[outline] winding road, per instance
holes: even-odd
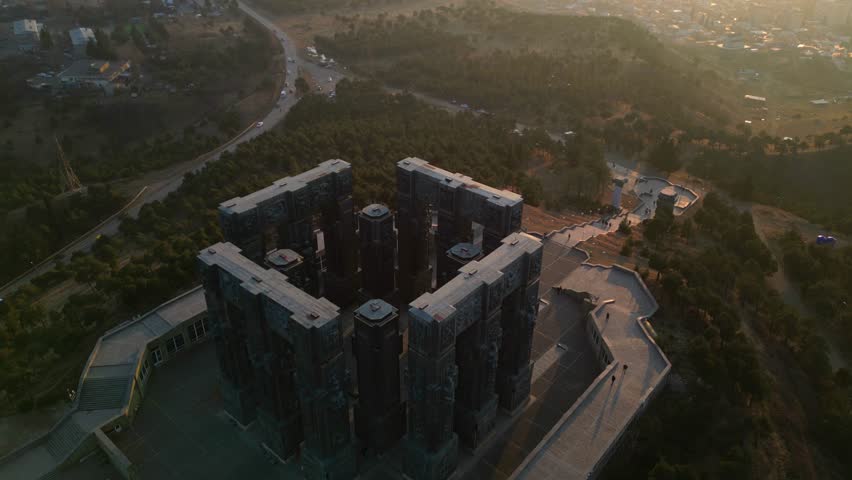
[[[23,285],[54,268],[59,259],[77,252],[90,250],[98,238],[105,235],[113,235],[118,232],[120,223],[125,216],[137,217],[143,205],[165,199],[169,193],[176,191],[182,183],[185,174],[201,170],[207,163],[217,161],[223,152],[233,152],[241,144],[247,142],[272,129],[282,120],[298,100],[294,94],[278,98],[277,102],[268,114],[219,147],[194,159],[146,175],[130,183],[131,190],[138,193],[132,201],[105,221],[32,268],[0,288],[0,301]],[[294,60],[285,62],[287,70],[286,78],[290,87],[301,70],[321,82],[325,91],[331,89],[345,76],[339,72],[305,60],[300,56],[296,45],[286,33],[261,14],[242,2],[238,2],[239,8],[246,14],[272,32],[280,43],[287,57]]]

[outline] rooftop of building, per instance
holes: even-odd
[[[287,192],[295,192],[324,177],[329,174],[339,173],[352,168],[349,163],[338,159],[331,159],[323,162],[311,169],[294,176],[290,176],[277,180],[271,185],[242,197],[237,197],[221,203],[219,207],[220,211],[230,214],[237,214],[251,211],[268,202],[274,201]]]
[[[40,25],[36,20],[30,19],[21,19],[13,22],[13,31],[14,35],[21,35],[31,33],[38,33],[40,29]]]
[[[437,167],[420,158],[410,157],[397,162],[398,167],[411,172],[421,174],[429,177],[440,183],[456,188],[463,188],[473,193],[485,198],[490,202],[503,206],[513,206],[523,202],[522,196],[513,192],[492,187],[475,181],[471,178],[460,173],[452,173]]]
[[[307,328],[319,327],[337,318],[340,314],[339,307],[324,298],[317,299],[288,282],[285,275],[275,270],[263,268],[241,254],[241,250],[232,244],[220,242],[199,252],[199,259],[207,265],[212,266],[218,266],[239,280],[243,288],[252,293],[264,295],[289,313],[289,320],[298,322]]]
[[[64,79],[81,78],[101,79],[112,81],[120,74],[126,71],[130,66],[130,62],[126,60],[107,61],[101,60],[79,60],[74,62],[66,69],[58,74],[59,77]]]
[[[70,30],[68,32],[73,46],[85,46],[91,41],[95,41],[95,35],[92,29],[85,27],[79,27]]]

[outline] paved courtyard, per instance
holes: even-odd
[[[271,462],[259,445],[257,434],[250,429],[244,432],[232,424],[222,413],[222,403],[218,388],[218,367],[213,342],[208,342],[186,352],[156,370],[134,424],[114,439],[116,444],[138,468],[139,478],[143,480],[291,479],[301,477],[295,465],[279,465]]]

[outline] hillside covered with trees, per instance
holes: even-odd
[[[660,123],[667,131],[696,124],[719,126],[727,121],[729,114],[719,93],[722,79],[685,61],[638,25],[621,18],[550,15],[511,11],[487,1],[466,2],[463,6],[419,11],[410,16],[346,19],[347,27],[331,36],[316,38],[317,47],[327,54],[357,67],[360,73],[374,76],[395,86],[431,94],[492,111],[507,112],[542,126],[577,130],[583,123],[619,118],[631,110],[642,113],[642,123]]]
[[[612,480],[643,478],[657,480],[682,479],[849,478],[852,468],[846,449],[852,437],[852,384],[848,370],[831,368],[824,343],[811,319],[802,318],[766,283],[766,276],[778,268],[768,248],[758,239],[750,213],[740,213],[717,194],[709,194],[692,218],[646,223],[642,250],[649,258],[650,271],[641,271],[661,306],[653,321],[660,345],[674,364],[671,385],[642,417],[602,476]],[[648,238],[649,229],[665,233]]]

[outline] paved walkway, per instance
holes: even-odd
[[[602,219],[565,228],[559,231],[555,232],[549,237],[550,241],[554,242],[565,247],[573,247],[580,243],[599,235],[606,234],[616,231],[621,223],[625,218],[629,218],[629,214],[622,213],[617,216],[609,220]],[[635,219],[631,223],[638,223]]]
[[[601,336],[595,336],[596,342],[604,342],[612,357],[607,367],[542,441],[536,449],[513,474],[513,479],[585,479],[596,475],[634,418],[643,411],[647,403],[663,384],[670,368],[670,363],[642,325],[642,319],[654,313],[658,305],[635,272],[620,268],[583,264],[567,276],[557,288],[591,294],[599,305],[592,313],[592,319]]]

